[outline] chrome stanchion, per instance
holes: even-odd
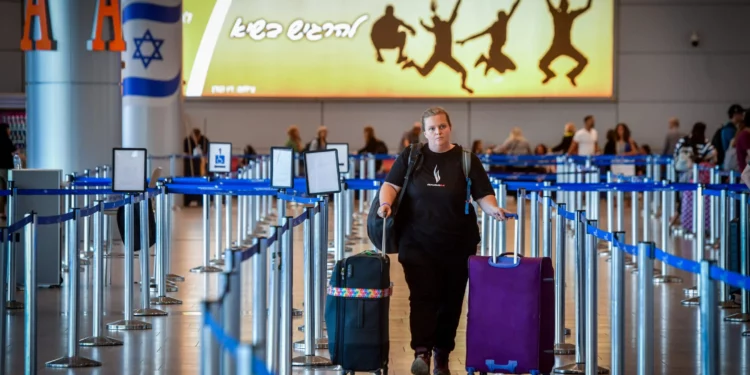
[[[166,296],[168,286],[167,283],[168,262],[166,253],[169,246],[168,239],[168,218],[170,210],[165,186],[161,181],[157,185],[161,192],[156,198],[156,251],[157,265],[154,269],[157,288],[157,297],[151,298],[151,305],[169,305],[182,304],[181,300]]]
[[[223,222],[222,217],[223,207],[223,196],[217,193],[214,197],[214,207],[215,211],[214,216],[214,258],[210,260],[210,263],[215,266],[223,266],[225,261],[223,260],[224,250],[222,238],[223,233],[222,226]]]
[[[80,346],[119,346],[124,344],[121,340],[116,339],[102,335],[103,324],[102,323],[104,294],[103,291],[104,278],[103,243],[102,239],[103,225],[103,201],[97,200],[94,206],[99,206],[99,210],[94,213],[92,218],[93,224],[93,239],[94,255],[92,283],[93,287],[92,328],[92,336],[79,340]],[[28,249],[29,237],[27,232],[26,245]],[[30,257],[36,256],[27,254],[27,265]]]
[[[278,211],[277,219],[277,225],[284,225],[285,221],[285,217],[287,216],[287,202],[281,199],[277,199],[277,213]],[[295,308],[292,308],[292,317],[303,317],[303,310]],[[290,229],[291,231],[291,226]]]
[[[729,233],[729,225],[730,219],[727,214],[728,202],[728,191],[724,189],[721,190],[718,204],[720,213],[719,218],[720,229],[718,235],[719,243],[720,247],[719,252],[719,263],[723,269],[730,269],[729,257],[728,255],[730,234]],[[719,297],[719,307],[722,309],[735,309],[741,306],[730,298],[730,285],[724,282],[720,282],[721,290]]]
[[[654,287],[653,282],[654,264],[654,247],[653,243],[644,241],[638,244],[639,264],[637,310],[637,375],[648,375],[653,374],[654,368],[654,352],[653,348],[654,344]]]
[[[316,344],[315,341],[316,323],[314,317],[318,302],[315,299],[315,288],[318,284],[315,279],[317,263],[315,259],[316,255],[315,249],[317,248],[314,233],[315,230],[321,230],[324,228],[316,228],[314,219],[315,207],[306,207],[307,217],[303,225],[304,239],[304,282],[305,329],[304,340],[294,343],[295,350],[303,350],[305,355],[296,357],[292,359],[292,366],[324,366],[331,365],[331,361],[326,358],[315,355]]]
[[[718,218],[719,216],[718,197],[711,195],[709,199],[710,205],[710,224],[709,233],[710,237],[706,245],[713,248],[719,248],[718,244],[719,238],[718,234],[719,230],[719,223]],[[719,174],[720,170],[720,166],[716,166],[710,170],[710,184],[718,184],[721,180]]]
[[[242,308],[241,300],[242,294],[242,274],[241,266],[242,248],[238,247],[226,248],[224,257],[225,263],[225,269],[222,279],[225,284],[221,290],[226,290],[222,303],[222,307],[220,310],[224,332],[230,337],[238,341],[241,339],[241,326],[240,315]],[[236,361],[233,355],[228,351],[224,349],[221,361],[221,374],[236,374]]]
[[[288,228],[281,237],[281,252],[280,256],[281,262],[281,272],[280,305],[281,309],[280,320],[279,362],[278,375],[291,375],[292,345],[291,346],[292,325],[292,306],[293,300],[292,296],[293,284],[293,217],[287,216],[284,225]]]
[[[482,209],[481,216],[481,228],[480,251],[480,256],[487,256],[488,252],[489,232],[490,231],[489,224],[488,216],[486,212]],[[532,227],[533,229],[533,222]]]
[[[740,195],[740,208],[739,212],[740,218],[740,237],[739,235],[740,249],[741,259],[741,275],[748,276],[750,269],[750,256],[748,256],[748,228],[748,201],[748,192],[738,192]],[[731,315],[724,318],[725,321],[738,322],[746,322],[750,321],[750,292],[743,288],[741,291],[741,312],[736,314]],[[699,282],[698,287],[702,288]],[[701,290],[708,290],[706,287]],[[709,306],[715,306],[715,303]],[[715,300],[715,296],[711,297]]]
[[[607,209],[607,231],[614,234],[614,194],[612,189],[608,189],[606,193]],[[606,250],[601,251],[599,254],[603,256],[609,256],[614,247],[610,241],[605,244],[607,245]],[[608,171],[606,177],[607,183],[611,183],[615,181],[614,180],[611,171]]]
[[[204,375],[220,373],[220,344],[219,339],[213,334],[209,325],[203,323],[200,335],[201,351],[200,374]],[[221,321],[219,317],[221,306],[217,301],[205,301],[201,303],[201,308],[203,316],[210,316],[217,322]]]
[[[241,343],[237,349],[237,375],[257,375],[254,371],[254,360],[257,350],[255,346]]]
[[[184,282],[185,278],[179,275],[171,273],[172,236],[173,224],[173,210],[169,208],[166,211],[167,222],[165,230],[166,240],[166,246],[165,263],[167,275],[166,274],[167,280],[174,282]],[[167,196],[168,207],[176,207],[174,200],[174,195],[165,193]],[[171,183],[171,178],[167,179],[167,183]]]
[[[334,231],[335,261],[341,261],[345,256],[345,245],[346,247],[345,238],[345,199],[343,191],[334,195],[334,227],[335,225]]]
[[[25,215],[25,217],[30,217],[31,222],[24,227],[24,280],[25,284],[24,293],[24,301],[26,308],[24,312],[24,362],[25,374],[29,375],[37,373],[37,285],[36,238],[37,216],[33,211]],[[0,342],[3,346],[0,354],[5,355],[5,336],[1,337]],[[4,373],[5,367],[4,360],[0,362],[0,373]],[[4,315],[2,320],[6,320]]]
[[[565,235],[566,229],[566,220],[562,213],[566,208],[566,203],[559,203],[557,210],[555,266],[555,341],[554,354],[559,355],[569,355],[575,353],[575,346],[571,344],[565,343],[565,268],[566,246],[566,239]]]
[[[73,218],[65,222],[66,228],[66,241],[70,244],[72,251],[70,251],[68,260],[70,269],[67,282],[68,296],[67,306],[68,324],[67,342],[68,346],[67,356],[50,361],[46,363],[46,367],[57,368],[68,368],[91,367],[101,366],[101,363],[81,356],[79,354],[79,349],[78,340],[80,319],[79,319],[80,283],[79,285],[80,273],[76,271],[78,270],[79,264],[78,254],[75,250],[78,239],[77,233],[78,229],[77,223],[80,218],[80,210],[77,208],[72,208]]]
[[[710,270],[716,261],[708,260],[700,260],[700,268],[699,283],[701,290],[700,294],[702,297],[700,305],[700,335],[701,369],[700,373],[708,375],[715,375],[720,373],[719,342],[719,332],[718,319],[716,307],[715,285],[711,279],[710,274]]]
[[[15,242],[12,235],[7,243],[6,278],[7,289],[5,290],[6,294],[6,310],[19,310],[24,308],[24,304],[16,300],[17,281],[16,266],[16,259]],[[8,186],[11,192],[7,200],[8,214],[7,219],[8,223],[13,223],[15,219],[17,189],[14,186],[14,181],[8,181]],[[68,242],[68,246],[73,246],[69,252],[78,256],[77,247],[77,242]],[[80,265],[80,259],[77,263]]]
[[[133,304],[133,284],[134,238],[134,202],[136,196],[132,195],[128,197],[130,201],[124,207],[124,230],[125,234],[124,243],[125,250],[124,273],[124,318],[125,319],[107,324],[108,330],[143,330],[152,328],[152,324],[134,319],[132,304]]]
[[[244,195],[238,195],[237,198],[238,202],[237,209],[237,215],[236,246],[242,246],[246,243],[247,239],[246,234],[243,228],[246,228],[246,224],[245,201],[247,197]],[[243,170],[237,178],[242,179],[244,175],[244,171]]]
[[[611,371],[612,375],[625,375],[624,358],[625,334],[625,288],[624,284],[625,262],[625,251],[613,245],[612,255],[610,263],[611,275],[610,291],[611,349]],[[614,233],[614,240],[624,245],[626,236],[625,232],[619,231]]]
[[[631,194],[631,243],[634,245],[639,243],[638,235],[639,229],[638,223],[639,213],[639,203],[638,192],[634,191]],[[633,265],[631,265],[633,273],[636,273],[638,269],[638,257],[639,256],[635,255],[631,257]],[[647,224],[643,222],[644,226]]]
[[[150,256],[149,235],[149,219],[148,210],[149,194],[145,192],[140,203],[140,238],[141,248],[139,257],[141,269],[141,298],[142,308],[134,311],[134,316],[165,316],[168,314],[163,310],[151,308],[150,303],[150,293],[149,260]]]
[[[670,222],[668,213],[671,209],[670,205],[671,203],[668,198],[670,192],[667,188],[669,182],[665,180],[661,183],[664,188],[661,192],[661,200],[663,204],[662,209],[661,232],[661,245],[664,252],[669,252],[670,244],[669,240],[670,230]],[[665,262],[662,262],[661,271],[660,275],[655,275],[654,279],[654,283],[682,283],[682,279],[675,276],[669,275],[669,270],[670,266]]]
[[[704,260],[705,236],[705,228],[704,224],[699,226],[694,226],[695,240],[693,243],[693,256],[696,261]],[[701,219],[700,223],[703,223],[705,212],[703,192],[704,188],[702,184],[698,184],[693,198],[696,203],[697,208],[694,212],[694,217],[700,217]],[[698,279],[698,283],[695,287],[689,288],[685,290],[686,293],[696,295],[691,298],[681,301],[682,305],[699,305],[700,301],[700,296],[695,294],[700,291],[700,279]]]
[[[587,373],[585,364],[587,347],[586,346],[586,311],[584,307],[586,295],[585,296],[586,274],[585,270],[586,264],[586,224],[584,221],[584,211],[577,210],[574,224],[576,253],[575,254],[575,261],[574,276],[576,288],[575,303],[575,312],[576,340],[575,362],[568,365],[555,368],[553,373],[564,374],[583,374]]]
[[[93,256],[90,245],[91,236],[90,235],[91,224],[88,216],[82,217],[83,224],[83,228],[82,232],[83,236],[81,253],[80,256],[85,259],[80,264],[89,264],[87,259]],[[88,195],[83,195],[83,208],[85,209],[90,207],[91,197]],[[89,169],[85,169],[83,173],[83,177],[90,177],[91,172]],[[83,190],[89,190],[89,186],[83,186]]]
[[[517,219],[520,230],[516,234],[515,239],[514,239],[516,248],[521,255],[525,255],[525,250],[524,244],[525,240],[524,236],[525,230],[524,231],[525,221],[525,203],[526,189],[519,189],[517,192],[517,213],[518,219]]]
[[[586,326],[585,335],[586,340],[585,349],[585,374],[608,374],[609,370],[605,368],[598,366],[598,339],[597,341],[598,329],[597,295],[598,287],[598,238],[592,234],[588,234],[588,228],[584,229],[587,234],[585,284],[585,322]],[[598,228],[597,220],[589,220],[586,225],[591,227]]]
[[[542,257],[552,258],[552,244],[551,237],[552,239],[551,226],[551,206],[552,202],[551,197],[551,193],[548,191],[544,191],[542,194],[542,202],[543,206],[542,211]]]
[[[703,203],[702,196],[696,197],[697,194],[693,194],[693,212],[694,212],[692,229],[689,233],[695,234],[699,233],[698,229],[701,228],[705,229],[703,225],[697,225],[700,221],[705,219],[701,216],[699,221],[699,217],[697,214],[699,206],[703,206],[703,204],[698,205],[700,199],[702,204]],[[698,163],[694,163],[692,172],[693,176],[693,183],[699,184],[699,167]],[[705,233],[705,230],[699,232],[701,232]]]
[[[197,273],[222,272],[221,268],[211,265],[210,252],[210,195],[204,193],[203,198],[203,219],[203,265],[190,269],[190,272]]]
[[[232,247],[232,235],[233,217],[232,213],[233,205],[233,195],[225,195],[225,223],[224,227],[225,231],[224,238],[224,248],[228,248]],[[239,246],[242,244],[238,243],[236,244]]]
[[[530,196],[530,256],[535,258],[539,257],[539,193],[536,191],[531,191]],[[521,233],[523,234],[523,230]]]
[[[252,283],[253,287],[252,326],[252,342],[254,347],[257,348],[257,353],[260,358],[265,358],[267,341],[266,339],[268,311],[267,304],[267,288],[268,258],[267,237],[254,238],[254,245],[259,246],[259,251],[252,259]]]
[[[323,196],[319,206],[321,211],[315,217],[316,222],[315,226],[317,229],[313,232],[317,237],[315,249],[315,272],[314,277],[315,281],[314,292],[314,312],[316,349],[329,349],[329,343],[328,339],[324,334],[324,319],[323,317],[326,297],[328,253],[328,230],[329,226],[328,211],[328,196]]]
[[[269,289],[267,329],[266,362],[269,371],[274,374],[279,374],[280,327],[281,299],[280,293],[281,289],[281,269],[282,265],[281,254],[281,226],[273,226],[272,236],[269,238],[274,239],[273,246],[269,249],[271,258],[270,265]]]

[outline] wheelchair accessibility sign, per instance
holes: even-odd
[[[227,173],[231,172],[231,153],[232,147],[231,143],[209,143],[209,159],[208,171],[211,173]]]

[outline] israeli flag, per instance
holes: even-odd
[[[127,50],[121,55],[125,65],[123,72],[123,104],[168,105],[168,103],[179,98],[179,91],[182,85],[181,67],[182,63],[182,47],[181,0],[123,0],[122,5],[122,15],[123,33],[127,43]]]

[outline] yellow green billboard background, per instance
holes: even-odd
[[[185,95],[190,96],[224,96],[282,98],[528,98],[607,97],[613,96],[613,0],[593,0],[589,8],[586,0],[570,0],[567,12],[560,0],[519,0],[489,0],[405,0],[401,1],[361,0],[184,0],[184,59]],[[543,83],[547,76],[539,67],[545,55],[552,60],[548,67],[556,76]],[[579,63],[570,56],[586,62],[573,84],[568,75]],[[490,32],[462,44],[458,42],[483,31]],[[440,26],[430,33],[423,25],[434,27],[434,13]],[[382,62],[378,61],[376,45],[381,47]],[[403,59],[399,60],[398,48],[403,43]],[[462,87],[462,70],[466,72],[465,87]],[[390,5],[393,16],[385,15]],[[430,72],[431,59],[435,64]]]

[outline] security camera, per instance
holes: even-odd
[[[700,39],[697,33],[697,32],[694,31],[691,36],[690,39],[691,45],[694,47],[698,47],[700,43]]]

